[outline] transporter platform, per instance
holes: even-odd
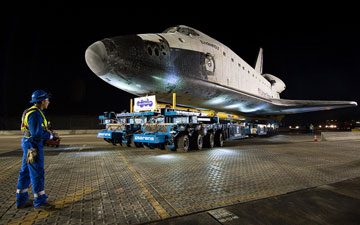
[[[45,148],[45,192],[49,197],[48,201],[56,204],[56,210],[47,212],[35,212],[33,208],[17,209],[15,205],[15,192],[22,154],[20,147],[20,136],[14,137],[0,136],[0,224],[163,224],[360,224],[360,140],[314,142],[312,135],[279,135],[267,138],[259,137],[225,142],[223,147],[205,148],[201,150],[184,153],[174,152],[165,150],[114,146],[105,142],[94,134],[85,135],[64,135],[60,148]],[[32,200],[33,193],[29,188],[29,195]]]

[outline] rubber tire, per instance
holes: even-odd
[[[203,136],[201,134],[197,133],[195,133],[192,138],[191,148],[195,150],[202,150],[203,146]]]
[[[140,142],[134,142],[134,145],[138,148],[144,147],[142,146],[144,145]]]
[[[219,147],[223,147],[224,143],[223,135],[222,132],[217,132],[215,135],[215,146]]]
[[[151,143],[143,143],[142,146],[143,148],[148,149],[154,149],[154,148]]]
[[[213,132],[209,132],[204,138],[204,147],[213,148],[215,144],[215,136]]]
[[[126,145],[128,146],[126,147],[136,147],[135,144],[133,140],[133,136],[129,137],[128,141]]]
[[[179,152],[187,152],[189,151],[190,143],[189,136],[185,134],[186,135],[182,135],[177,138],[176,143],[176,151]]]
[[[160,149],[163,150],[167,151],[171,151],[171,149],[167,147],[167,143],[163,143],[161,144],[160,145]]]

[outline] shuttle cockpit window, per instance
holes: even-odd
[[[182,27],[176,26],[178,27],[171,27],[165,30],[164,33],[173,33],[178,32],[191,37],[192,36],[200,36],[200,34],[194,30],[190,28],[186,27]]]
[[[177,27],[171,27],[167,29],[162,33],[175,33],[177,31]]]
[[[179,27],[177,30],[178,32],[184,34],[188,36],[201,36],[194,30],[189,28],[183,27]]]

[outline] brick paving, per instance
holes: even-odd
[[[310,136],[292,136],[280,135],[269,139],[259,138],[227,142],[224,147],[184,153],[173,152],[156,149],[129,148],[107,145],[86,146],[86,140],[74,147],[52,148],[45,151],[45,192],[49,196],[48,200],[56,205],[56,211],[36,213],[32,208],[17,210],[15,204],[15,193],[22,152],[18,150],[0,153],[0,204],[0,224],[138,224],[205,211],[238,203],[275,196],[291,192],[360,177],[360,141],[332,142],[312,142]],[[30,190],[29,197],[34,196]]]

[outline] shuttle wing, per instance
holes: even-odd
[[[305,100],[295,100],[283,99],[267,98],[249,93],[212,82],[200,80],[194,80],[191,82],[197,86],[202,86],[202,89],[195,89],[197,98],[187,99],[189,98],[181,98],[181,94],[179,94],[179,103],[188,106],[193,105],[195,100],[199,99],[198,104],[201,108],[211,109],[228,113],[239,114],[250,117],[257,116],[286,115],[291,114],[327,110],[352,107],[356,107],[357,103],[353,101],[339,101]],[[210,98],[200,100],[201,92],[211,92],[211,90],[217,90],[217,94],[212,95]],[[170,103],[170,100],[166,101]]]
[[[330,101],[308,100],[298,100],[278,99],[272,99],[271,101],[273,105],[273,108],[278,108],[279,110],[279,114],[290,114],[308,112],[326,110],[330,110],[339,108],[356,107],[357,103],[353,101]]]

